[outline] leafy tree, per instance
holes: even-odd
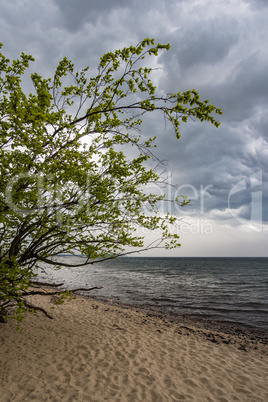
[[[45,79],[36,73],[30,75],[34,92],[27,94],[22,90],[21,79],[33,57],[22,53],[19,59],[12,62],[0,53],[0,144],[1,166],[0,199],[0,309],[3,315],[6,308],[14,303],[17,307],[15,316],[21,320],[25,311],[38,309],[27,301],[27,295],[46,292],[36,288],[36,268],[40,262],[58,267],[72,265],[54,260],[59,253],[81,254],[86,257],[78,266],[83,266],[119,256],[131,250],[156,247],[170,248],[179,246],[178,235],[170,233],[170,224],[176,224],[176,216],[159,214],[158,206],[166,197],[151,193],[147,189],[148,184],[165,181],[154,165],[160,165],[152,151],[155,138],[144,138],[140,131],[142,116],[148,113],[163,113],[164,119],[173,125],[177,138],[180,137],[180,123],[192,118],[219,125],[212,114],[222,112],[207,101],[202,101],[195,90],[164,95],[158,94],[150,78],[153,69],[144,66],[144,59],[149,56],[157,56],[160,50],[169,50],[169,45],[154,44],[153,39],[146,39],[137,45],[105,54],[100,60],[97,75],[88,79],[88,67],[76,73],[73,64],[66,57],[59,63],[53,78]],[[162,231],[158,242],[145,246],[143,237],[137,235],[137,228]],[[186,204],[188,200],[177,198],[174,202]],[[155,162],[153,167],[149,163],[149,159]]]

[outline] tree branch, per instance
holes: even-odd
[[[24,304],[27,308],[32,309],[35,311],[41,311],[44,315],[50,319],[53,319],[53,317],[49,314],[48,313],[44,308],[36,306],[31,303],[24,300]]]

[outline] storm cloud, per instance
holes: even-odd
[[[60,60],[65,56],[72,60],[78,70],[88,65],[93,73],[96,68],[99,58],[103,53],[137,43],[145,37],[154,37],[157,42],[171,43],[171,50],[162,54],[157,61],[159,69],[155,77],[159,90],[167,92],[176,92],[195,88],[203,99],[209,99],[211,103],[222,109],[224,115],[220,116],[221,126],[217,129],[210,125],[192,121],[181,125],[181,139],[177,141],[170,127],[166,127],[162,119],[146,120],[143,127],[143,135],[157,135],[157,156],[168,161],[167,169],[172,175],[172,183],[177,184],[178,190],[192,198],[192,204],[183,211],[178,211],[178,215],[188,217],[190,228],[194,218],[199,226],[199,233],[182,233],[182,249],[177,251],[175,255],[267,255],[268,213],[268,61],[268,11],[267,2],[263,0],[170,0],[129,1],[117,0],[112,1],[96,0],[48,0],[44,2],[14,0],[8,1],[0,0],[0,40],[4,45],[2,52],[9,58],[17,58],[22,51],[33,55],[36,60],[33,69],[46,76],[50,76]],[[203,230],[206,223],[213,228],[211,236]]]

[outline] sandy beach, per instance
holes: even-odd
[[[79,298],[50,310],[53,305],[49,297],[42,298],[42,302],[52,313],[54,319],[50,320],[40,313],[28,314],[19,333],[16,328],[17,324],[13,320],[0,325],[1,351],[0,356],[0,378],[1,402],[39,401],[124,401],[219,401],[223,402],[244,401],[268,401],[268,347],[263,341],[242,335],[238,336],[200,328],[189,324],[173,322],[150,315],[143,311],[106,304],[95,300]],[[35,303],[41,302],[36,296]]]

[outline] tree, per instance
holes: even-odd
[[[11,304],[17,304],[16,317],[20,319],[26,310],[36,310],[35,306],[30,305],[25,296],[44,292],[36,287],[36,268],[40,262],[59,266],[72,266],[54,259],[60,253],[81,254],[86,257],[79,266],[84,266],[122,255],[130,249],[160,247],[170,248],[179,246],[178,235],[170,233],[170,225],[176,224],[176,216],[159,214],[158,205],[166,197],[147,192],[147,184],[165,181],[156,168],[160,161],[155,158],[152,149],[155,138],[144,138],[140,131],[143,115],[150,113],[163,113],[164,119],[173,125],[177,138],[180,137],[180,122],[186,122],[190,118],[206,121],[218,126],[213,114],[222,112],[207,101],[201,101],[196,90],[159,96],[150,78],[153,69],[144,66],[144,59],[149,56],[157,56],[160,50],[169,50],[169,45],[154,44],[153,39],[146,39],[137,45],[105,54],[100,60],[97,75],[88,79],[88,67],[79,72],[74,72],[74,66],[66,57],[59,63],[53,78],[45,79],[36,73],[30,75],[34,93],[24,94],[20,80],[34,57],[22,53],[19,59],[11,62],[0,53],[0,140],[1,170],[0,193],[0,310],[4,311]],[[137,227],[162,231],[158,242],[144,246],[144,239],[136,233]],[[189,200],[176,198],[174,202],[186,204]],[[150,158],[154,166],[149,165]]]

